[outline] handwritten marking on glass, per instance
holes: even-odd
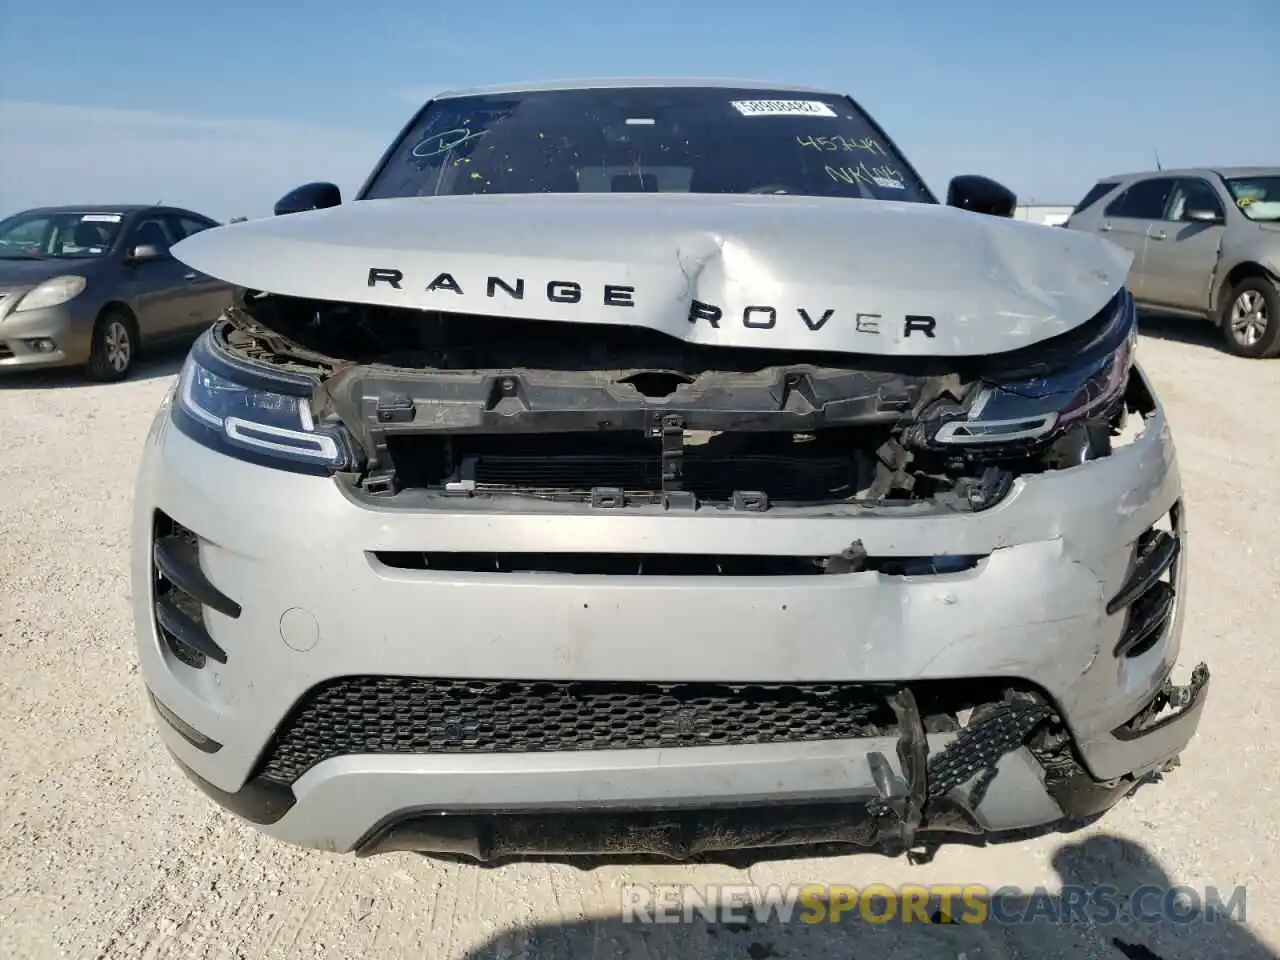
[[[902,173],[889,165],[881,165],[870,168],[861,163],[856,167],[824,167],[831,180],[849,185],[859,184],[864,185],[873,185],[884,189],[905,190]]]
[[[482,137],[487,131],[474,131],[464,128],[458,128],[429,136],[416,144],[411,152],[411,156],[417,159],[426,159],[449,152],[466,142]]]
[[[882,156],[888,156],[887,152],[881,144],[872,137],[850,138],[837,135],[818,137],[796,137],[796,141],[800,146],[829,152],[844,151],[863,151]]]

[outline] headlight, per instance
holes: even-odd
[[[301,381],[268,378],[238,371],[214,357],[206,343],[207,334],[195,345],[183,368],[174,393],[172,409],[175,423],[187,436],[223,452],[264,465],[304,472],[327,473],[347,467],[352,461],[350,445],[340,427],[315,424],[309,405],[310,385]]]
[[[969,445],[994,445],[1036,441],[1061,433],[1072,425],[1110,411],[1125,393],[1137,343],[1136,321],[1132,299],[1125,290],[1111,306],[1112,313],[1091,350],[1087,348],[1073,364],[1052,373],[986,380],[967,413],[944,421],[930,436],[931,443],[952,449]]]
[[[28,311],[61,305],[69,301],[81,293],[87,284],[84,277],[73,275],[66,275],[46,280],[25,294],[13,309],[14,312]]]

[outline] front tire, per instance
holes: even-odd
[[[1280,294],[1274,281],[1262,276],[1250,276],[1234,285],[1224,304],[1220,322],[1226,348],[1234,355],[1254,359],[1272,358],[1280,355]]]
[[[138,339],[133,318],[123,310],[109,309],[99,317],[94,329],[90,357],[85,370],[91,379],[100,382],[115,382],[125,379],[132,370],[137,353]]]

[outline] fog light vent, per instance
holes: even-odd
[[[158,510],[155,518],[152,550],[156,629],[177,660],[195,669],[202,669],[210,658],[219,663],[227,663],[227,654],[210,636],[206,628],[204,610],[205,605],[232,617],[239,617],[240,607],[211,585],[204,575],[199,562],[199,542],[195,534]]]

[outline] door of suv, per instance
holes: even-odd
[[[1179,177],[1172,191],[1162,218],[1149,227],[1143,262],[1144,298],[1154,305],[1192,311],[1209,311],[1212,283],[1225,230],[1225,208],[1222,198],[1207,180],[1197,177]],[[1216,214],[1217,222],[1188,220],[1185,214],[1193,210],[1207,210]]]
[[[1097,229],[1100,234],[1133,254],[1129,277],[1129,286],[1136,300],[1145,301],[1147,297],[1147,280],[1144,254],[1152,225],[1162,220],[1175,184],[1174,177],[1153,176],[1135,181],[1107,206]]]

